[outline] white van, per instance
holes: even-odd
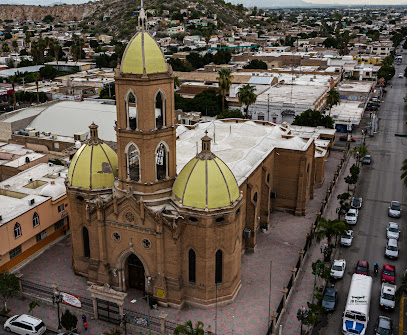
[[[40,335],[44,334],[46,330],[46,326],[44,324],[42,320],[29,315],[24,314],[22,315],[16,315],[8,319],[4,324],[4,329],[8,332],[13,332],[17,334],[26,335],[34,334],[36,335]]]
[[[351,281],[347,301],[343,315],[342,334],[351,335],[357,334],[362,335],[366,335],[366,332],[369,319],[369,313],[371,297],[372,281],[372,277],[359,274],[354,274]]]

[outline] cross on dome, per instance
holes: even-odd
[[[141,0],[141,5],[138,18],[138,30],[143,32],[146,31],[147,31],[147,19],[143,5],[143,0]]]

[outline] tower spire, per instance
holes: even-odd
[[[141,5],[138,18],[138,30],[142,32],[147,31],[147,19],[143,5],[143,0],[141,0]]]

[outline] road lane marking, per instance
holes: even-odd
[[[403,327],[404,311],[404,302],[405,298],[403,297],[401,298],[400,307],[399,325],[399,335],[403,335],[404,333]]]

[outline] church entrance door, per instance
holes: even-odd
[[[144,267],[142,263],[138,257],[134,254],[131,254],[128,259],[128,287],[130,288],[134,288],[140,290],[145,291],[145,276]]]

